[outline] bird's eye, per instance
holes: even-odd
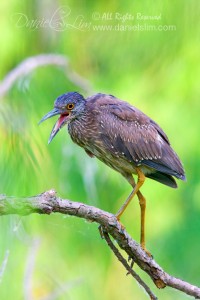
[[[73,103],[69,103],[69,105],[68,103],[66,107],[67,109],[68,110],[72,110],[74,108],[74,104]]]

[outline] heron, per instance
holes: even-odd
[[[158,124],[136,107],[111,95],[99,93],[91,96],[86,99],[78,92],[68,92],[58,97],[55,101],[53,110],[49,112],[41,119],[40,123],[56,115],[60,115],[52,130],[48,142],[49,144],[57,134],[61,128],[67,125],[69,134],[73,142],[83,148],[90,157],[96,157],[108,166],[120,173],[129,183],[132,187],[132,191],[116,214],[117,221],[119,221],[126,208],[134,197],[136,195],[139,201],[141,214],[140,218],[141,222],[140,227],[140,243],[142,248],[147,252],[145,244],[145,222],[146,200],[141,192],[141,188],[147,177],[172,188],[176,188],[177,184],[174,178],[182,180],[186,180],[184,169],[182,164],[178,156],[171,146],[167,136]],[[136,174],[137,182],[132,176]]]

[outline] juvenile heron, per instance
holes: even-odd
[[[48,113],[41,119],[40,123],[53,116],[60,115],[58,120],[53,128],[48,141],[50,143],[57,133],[64,125],[68,124],[68,131],[73,141],[74,142],[85,149],[86,153],[91,157],[95,156],[107,165],[122,174],[131,185],[133,190],[115,216],[119,220],[128,205],[135,195],[138,197],[141,210],[141,225],[140,242],[143,249],[145,250],[145,215],[146,201],[140,190],[146,178],[147,177],[173,188],[178,187],[173,177],[183,180],[185,180],[184,170],[181,162],[177,155],[171,147],[168,138],[159,125],[135,107],[113,96],[99,93],[92,96],[86,99],[77,92],[69,92],[58,97],[54,104],[54,109]],[[137,175],[137,184],[132,175],[132,174]]]

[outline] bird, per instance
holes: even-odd
[[[60,115],[52,130],[48,142],[49,144],[57,134],[61,128],[67,125],[69,134],[73,142],[82,147],[89,156],[97,158],[108,166],[120,173],[129,183],[132,187],[132,191],[121,207],[115,215],[119,222],[122,215],[136,194],[140,205],[140,246],[148,253],[145,242],[145,222],[146,200],[140,190],[147,177],[172,188],[177,188],[177,184],[174,177],[184,181],[186,180],[185,172],[182,164],[178,156],[171,146],[168,137],[157,123],[137,108],[126,102],[108,94],[98,93],[85,99],[79,92],[68,92],[58,97],[55,101],[53,110],[49,112],[40,120],[39,124],[44,121],[54,116]],[[138,177],[136,182],[133,175]]]

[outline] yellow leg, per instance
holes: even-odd
[[[146,204],[146,200],[145,198],[139,190],[137,193],[137,194],[139,201],[141,213],[141,226],[140,237],[140,241],[141,247],[145,250],[146,250],[145,245],[145,218]]]
[[[134,179],[132,176],[126,177],[128,176],[125,176],[126,178],[132,186],[133,188],[133,190],[125,202],[116,215],[117,219],[119,220],[121,216],[130,202],[137,193],[138,200],[139,200],[141,215],[141,221],[140,238],[140,242],[141,246],[150,257],[151,255],[151,253],[146,249],[145,242],[145,218],[146,204],[146,200],[145,198],[139,190],[145,180],[145,175],[138,169],[137,168],[138,176],[138,181],[136,185]]]
[[[119,210],[116,215],[116,217],[119,221],[121,216],[122,215],[129,204],[135,195],[136,194],[137,194],[140,188],[143,184],[145,180],[145,176],[142,171],[138,168],[136,169],[138,176],[138,180],[136,186],[134,182],[133,190],[125,202]],[[129,177],[129,181],[130,183],[130,179]]]
[[[145,218],[146,204],[146,200],[145,198],[139,190],[137,194],[139,201],[141,213],[141,225],[140,238],[140,242],[141,246],[146,253],[151,257],[152,257],[151,253],[146,249],[145,238]]]

